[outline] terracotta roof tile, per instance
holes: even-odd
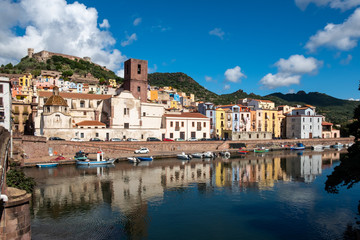
[[[78,123],[75,124],[78,126],[106,126],[106,124],[99,121],[87,120],[83,121],[82,121]]]
[[[46,102],[44,105],[45,106],[63,106],[67,107],[68,106],[67,103],[61,96],[57,95],[52,95]],[[50,92],[49,92],[49,93],[53,94]]]
[[[107,95],[101,94],[103,95],[97,94],[92,94],[76,93],[64,92],[60,92],[59,95],[64,98],[79,99],[96,99],[103,100],[108,99],[112,97],[112,95]],[[44,92],[40,91],[42,92],[38,92],[38,96],[41,97],[50,97],[52,96],[52,92]]]
[[[332,126],[334,124],[327,122],[322,122],[322,125],[328,126]]]

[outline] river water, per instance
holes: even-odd
[[[262,154],[249,153],[245,156],[234,156],[230,159],[201,160],[194,159],[189,162],[184,162],[176,159],[158,160],[145,164],[135,165],[126,162],[118,163],[111,167],[81,168],[71,165],[49,169],[25,168],[26,175],[35,178],[37,184],[31,205],[32,223],[32,239],[193,239],[342,239],[348,226],[355,226],[357,215],[357,206],[360,199],[360,188],[356,185],[350,190],[341,188],[339,194],[329,194],[324,189],[327,176],[331,174],[335,166],[339,164],[340,151],[328,150],[323,152],[306,151],[301,153],[287,151]]]

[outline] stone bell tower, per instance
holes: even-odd
[[[123,86],[124,90],[127,90],[131,92],[135,98],[137,98],[141,100],[141,102],[146,102],[147,100],[148,75],[148,63],[146,60],[132,59],[128,59],[128,60],[124,62],[124,82]]]

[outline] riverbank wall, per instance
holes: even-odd
[[[106,157],[117,158],[123,158],[133,154],[134,150],[143,147],[147,147],[152,155],[163,155],[174,156],[180,152],[194,152],[213,151],[236,150],[245,145],[248,149],[252,149],[261,146],[274,150],[279,149],[283,149],[287,146],[293,145],[300,142],[309,147],[313,145],[332,145],[337,143],[348,144],[353,142],[355,138],[338,138],[316,139],[290,139],[268,140],[223,141],[195,141],[191,142],[187,141],[179,142],[148,142],[144,141],[132,142],[125,141],[119,142],[82,142],[60,141],[50,141],[43,137],[29,136],[21,136],[14,139],[14,146],[16,158],[21,162],[24,167],[30,163],[51,161],[54,155],[74,156],[76,152],[81,150],[87,152],[96,152],[100,149],[105,152]]]

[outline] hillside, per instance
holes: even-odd
[[[265,99],[273,101],[277,106],[282,105],[309,104],[317,107],[317,112],[326,116],[328,121],[338,124],[345,123],[353,118],[353,114],[354,110],[359,103],[351,101],[343,100],[332,97],[323,93],[313,92],[307,93],[300,91],[295,94],[290,94],[274,93],[263,97],[252,93],[249,94],[240,89],[235,92],[228,94],[217,95],[217,94],[208,90],[185,73],[178,72],[176,73],[153,73],[148,75],[149,84],[158,87],[170,86],[188,94],[194,93],[197,100],[209,101],[218,104],[226,104],[235,103],[242,98],[248,98]],[[114,72],[106,70],[97,65],[87,61],[81,60],[72,60],[59,56],[54,56],[46,62],[39,62],[32,58],[24,57],[18,64],[14,66],[10,63],[0,67],[0,73],[20,74],[21,73],[31,72],[34,76],[38,76],[41,70],[53,70],[62,72],[65,79],[74,74],[84,75],[90,72],[95,77],[100,79],[100,82],[104,82],[109,79],[115,79],[120,83],[124,82],[122,78],[116,76]]]
[[[195,94],[196,99],[215,102],[218,97],[218,95],[208,90],[202,86],[193,79],[187,75],[183,73],[177,72],[179,73],[153,73],[148,75],[148,80],[150,85],[159,87],[170,86],[174,88],[184,92],[188,94],[192,93]]]
[[[115,79],[120,82],[122,82],[122,78],[116,76],[114,72],[108,71],[93,63],[86,61],[82,60],[78,60],[74,61],[60,56],[53,56],[45,62],[40,62],[33,58],[28,58],[27,56],[23,58],[18,64],[14,66],[10,63],[4,66],[2,65],[0,68],[0,73],[18,74],[23,73],[27,73],[29,72],[33,74],[31,75],[38,76],[41,70],[50,70],[59,71],[63,73],[64,77],[70,76],[74,74],[84,75],[90,73],[97,78],[106,80],[111,79]]]

